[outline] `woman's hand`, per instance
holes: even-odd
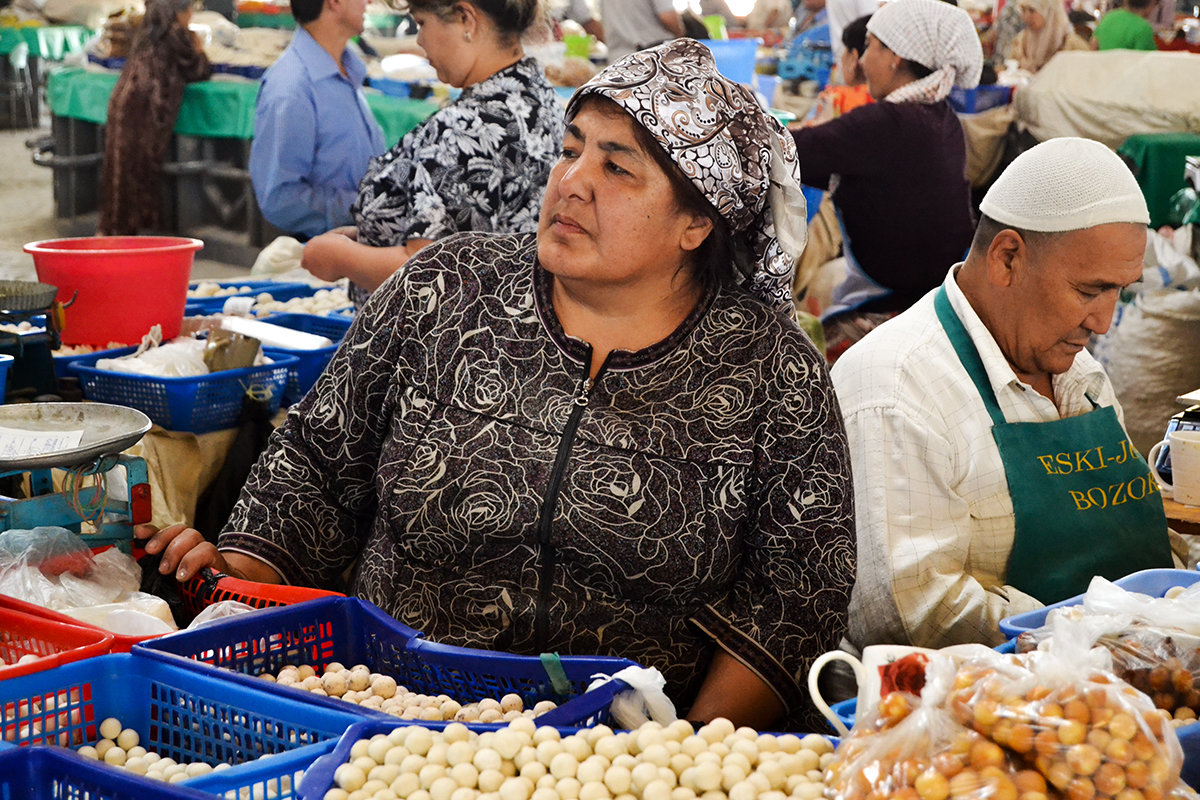
[[[262,583],[275,584],[283,583],[282,577],[271,566],[251,556],[233,552],[224,555],[198,531],[183,524],[175,524],[160,530],[150,525],[134,526],[134,537],[145,541],[144,548],[148,554],[162,554],[159,570],[164,575],[173,573],[178,582],[185,582],[195,576],[205,567],[240,579]]]
[[[227,574],[234,574],[225,559],[213,544],[207,541],[200,532],[183,524],[175,524],[159,530],[149,525],[137,525],[134,530],[135,538],[145,540],[144,548],[148,554],[162,554],[158,572],[165,575],[173,573],[179,582],[187,581],[205,567]]]
[[[354,258],[357,230],[352,226],[344,226],[319,235],[309,240],[305,245],[302,253],[301,266],[316,277],[328,281],[335,281],[348,276],[346,264]]]

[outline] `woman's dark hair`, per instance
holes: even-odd
[[[932,74],[934,70],[918,62],[905,59],[901,61],[904,68],[913,75],[914,79],[919,80]]]
[[[867,24],[872,15],[868,14],[851,21],[843,30],[841,36],[842,43],[845,49],[853,50],[861,57],[865,51],[867,40]]]
[[[408,12],[422,12],[438,16],[443,19],[452,19],[455,2],[467,2],[486,15],[493,22],[502,41],[509,42],[516,39],[535,23],[541,13],[540,0],[408,0]]]
[[[135,35],[132,50],[138,50],[158,42],[173,28],[178,26],[178,14],[192,7],[192,0],[147,0],[143,17]]]
[[[692,260],[693,276],[699,286],[705,290],[734,285],[753,274],[754,262],[753,250],[745,236],[732,234],[726,220],[671,159],[662,146],[645,127],[634,120],[633,128],[636,140],[643,150],[649,153],[668,178],[677,207],[681,212],[707,217],[713,224],[711,232],[693,254]],[[604,97],[592,96],[584,100],[576,112],[590,105],[607,116],[629,115],[620,105]]]

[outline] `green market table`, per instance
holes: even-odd
[[[61,61],[66,55],[81,51],[93,32],[83,26],[24,26],[20,27],[0,26],[0,55],[8,55],[22,40],[28,44],[30,55],[47,60]]]
[[[187,85],[176,124],[174,147],[164,168],[165,218],[173,233],[185,233],[207,227],[237,232],[247,246],[258,249],[279,233],[261,217],[247,171],[259,82],[240,80],[208,80]],[[103,126],[106,120],[108,100],[119,75],[69,67],[51,74],[46,93],[52,116],[53,152],[35,152],[34,161],[54,169],[54,198],[57,217],[70,218],[98,209],[100,168],[103,156]],[[439,108],[435,102],[388,96],[369,91],[366,98],[390,146]]]
[[[175,129],[177,135],[210,138],[252,139],[255,107],[259,82],[244,80],[212,80],[187,85]],[[113,73],[98,73],[76,68],[56,72],[49,81],[47,96],[52,113],[57,116],[74,118],[102,125],[106,120],[108,100],[119,75]],[[393,97],[368,91],[367,102],[383,130],[389,146],[433,113],[439,107],[434,102]]]
[[[1200,133],[1169,133],[1139,134],[1128,137],[1117,151],[1129,165],[1142,189],[1150,212],[1151,226],[1158,227],[1167,223],[1171,195],[1187,185],[1185,171],[1186,156],[1200,155]]]
[[[28,46],[28,63],[31,79],[35,87],[39,86],[44,71],[42,61],[53,62],[61,61],[68,55],[81,51],[93,32],[83,26],[54,25],[38,26],[0,26],[0,82],[16,80],[8,57],[22,42]],[[0,127],[7,127],[16,124],[16,109],[6,106],[6,117],[0,120]],[[31,109],[35,119],[40,113],[40,92],[35,92]],[[22,114],[22,124],[27,123]]]

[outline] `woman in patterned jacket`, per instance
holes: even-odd
[[[525,55],[519,37],[537,20],[538,0],[409,0],[408,11],[419,26],[418,40],[442,82],[464,89],[460,97],[427,119],[381,156],[372,159],[351,210],[355,224],[312,238],[304,249],[302,265],[320,279],[333,280],[348,277],[359,290],[354,297],[358,302],[429,242],[462,231],[529,232],[536,230],[542,193],[561,144],[563,129],[561,103],[536,60]]]
[[[146,544],[182,580],[206,566],[254,580],[330,587],[350,569],[350,590],[440,642],[516,652],[621,655],[664,672],[669,696],[695,720],[725,716],[740,724],[814,730],[822,723],[801,686],[811,660],[840,641],[855,566],[850,475],[844,430],[822,357],[791,318],[790,274],[804,242],[805,216],[791,139],[744,87],[720,77],[706,48],[684,38],[621,59],[577,91],[568,108],[565,144],[549,179],[537,234],[460,234],[427,247],[374,293],[316,386],[290,413],[254,470],[217,548],[181,525],[165,529]]]

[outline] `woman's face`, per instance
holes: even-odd
[[[897,56],[873,34],[867,34],[867,46],[859,63],[870,93],[875,100],[881,100],[895,88]]]
[[[1022,19],[1027,29],[1036,32],[1042,30],[1046,23],[1045,17],[1033,7],[1028,5],[1020,5],[1019,9]]]
[[[461,88],[474,63],[473,54],[466,40],[464,25],[454,16],[448,21],[439,15],[426,11],[412,11],[411,16],[418,26],[417,42],[436,71],[437,78],[444,83]]]
[[[538,255],[541,265],[558,277],[623,288],[673,278],[692,250],[698,248],[713,227],[708,219],[679,210],[668,176],[636,139],[633,119],[624,113],[612,113],[606,108],[586,103],[567,127],[560,159],[551,170],[543,202],[538,231]]]

